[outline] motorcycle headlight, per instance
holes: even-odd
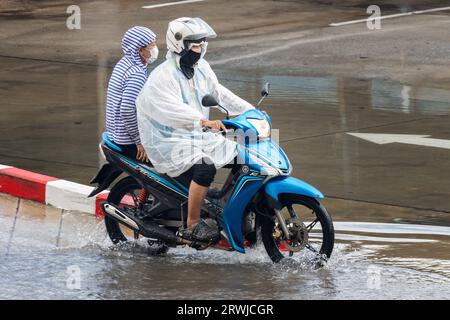
[[[247,119],[248,122],[254,126],[258,133],[258,137],[261,138],[266,138],[270,137],[271,131],[270,125],[266,118],[262,119],[264,120],[256,119]]]

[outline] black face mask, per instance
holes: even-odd
[[[181,57],[180,61],[180,65],[181,69],[184,74],[188,79],[192,79],[194,75],[194,67],[193,67],[199,60],[201,56],[201,53],[197,53],[191,50],[190,50]]]

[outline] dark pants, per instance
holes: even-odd
[[[210,164],[202,159],[202,160],[192,166],[190,169],[179,176],[175,178],[188,188],[192,180],[198,184],[205,187],[209,187],[214,180],[215,175],[217,171],[214,164]],[[237,157],[235,157],[232,162],[224,166],[224,168],[230,168],[233,175],[238,172],[240,167],[237,162]]]
[[[137,155],[137,146],[134,144],[117,144],[122,150],[122,154],[132,159],[136,159]]]
[[[209,187],[214,180],[215,175],[217,170],[216,171],[215,165],[210,163],[211,162],[206,162],[202,159],[195,164],[188,170],[176,178],[180,182],[188,188],[192,180],[198,184],[205,187]]]

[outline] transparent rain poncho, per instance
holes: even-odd
[[[195,69],[194,77],[189,80],[185,77],[179,67],[179,61],[180,57],[169,53],[166,61],[155,69],[150,75],[148,79],[136,101],[138,123],[141,141],[150,159],[157,171],[175,177],[186,171],[194,164],[203,158],[219,168],[231,162],[236,155],[236,143],[225,138],[221,133],[203,132],[199,120],[209,118],[209,108],[202,107],[201,100],[207,94],[212,94],[224,108],[228,110],[231,115],[237,115],[254,108],[251,104],[240,98],[221,85],[211,67],[204,59],[200,59]]]

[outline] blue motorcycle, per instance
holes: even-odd
[[[181,234],[186,225],[187,218],[188,182],[158,173],[151,164],[142,162],[124,156],[121,149],[104,134],[99,148],[107,162],[90,182],[99,184],[89,196],[93,196],[106,189],[123,173],[129,174],[113,186],[106,201],[102,205],[105,218],[106,229],[111,240],[115,244],[145,237],[149,244],[149,251],[153,254],[165,253],[171,247],[180,246],[189,246],[201,250],[212,247],[245,253],[245,247],[254,246],[261,240],[272,261],[278,262],[286,256],[305,251],[311,253],[322,261],[330,258],[334,244],[334,231],[332,219],[319,200],[325,198],[321,192],[305,182],[290,176],[292,167],[285,153],[271,138],[271,118],[263,111],[255,109],[246,112],[235,118],[222,121],[227,129],[227,137],[238,142],[238,161],[225,167],[231,169],[225,182],[221,189],[210,190],[204,202],[201,217],[219,229],[221,238],[217,243],[203,243],[184,239]],[[207,94],[202,101],[203,107],[221,107],[213,96]],[[270,92],[267,83],[262,91],[262,97],[258,106]]]

